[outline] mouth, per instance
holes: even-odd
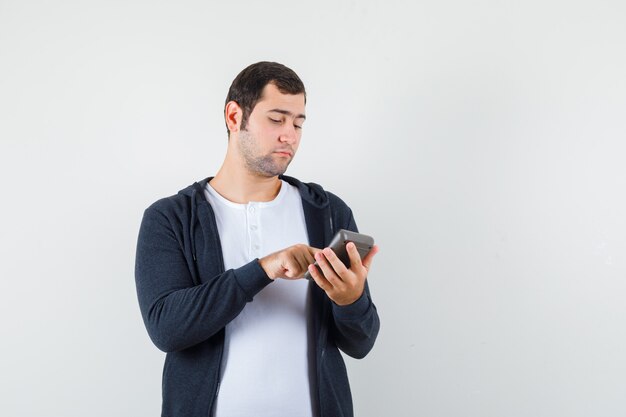
[[[279,155],[279,156],[288,157],[292,157],[292,152],[287,150],[280,150],[273,152]]]

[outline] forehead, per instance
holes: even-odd
[[[270,83],[265,86],[260,99],[254,109],[265,110],[279,108],[291,111],[293,113],[303,114],[305,107],[305,98],[303,93],[294,95],[292,94],[285,94],[279,91],[275,85]]]

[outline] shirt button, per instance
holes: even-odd
[[[257,226],[255,225],[251,225],[250,228],[252,230],[256,230],[257,228]]]
[[[260,248],[259,245],[255,245],[252,247],[256,250],[258,250]]]
[[[249,212],[253,213],[255,210],[253,206],[249,207]]]

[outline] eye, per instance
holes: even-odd
[[[295,128],[298,129],[302,129],[302,126],[298,125],[294,125]]]
[[[282,123],[282,121],[280,120],[275,119],[271,118],[268,119],[274,123]]]

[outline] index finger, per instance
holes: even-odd
[[[317,248],[309,246],[307,247],[309,252],[313,257],[314,255],[322,251],[322,249]]]

